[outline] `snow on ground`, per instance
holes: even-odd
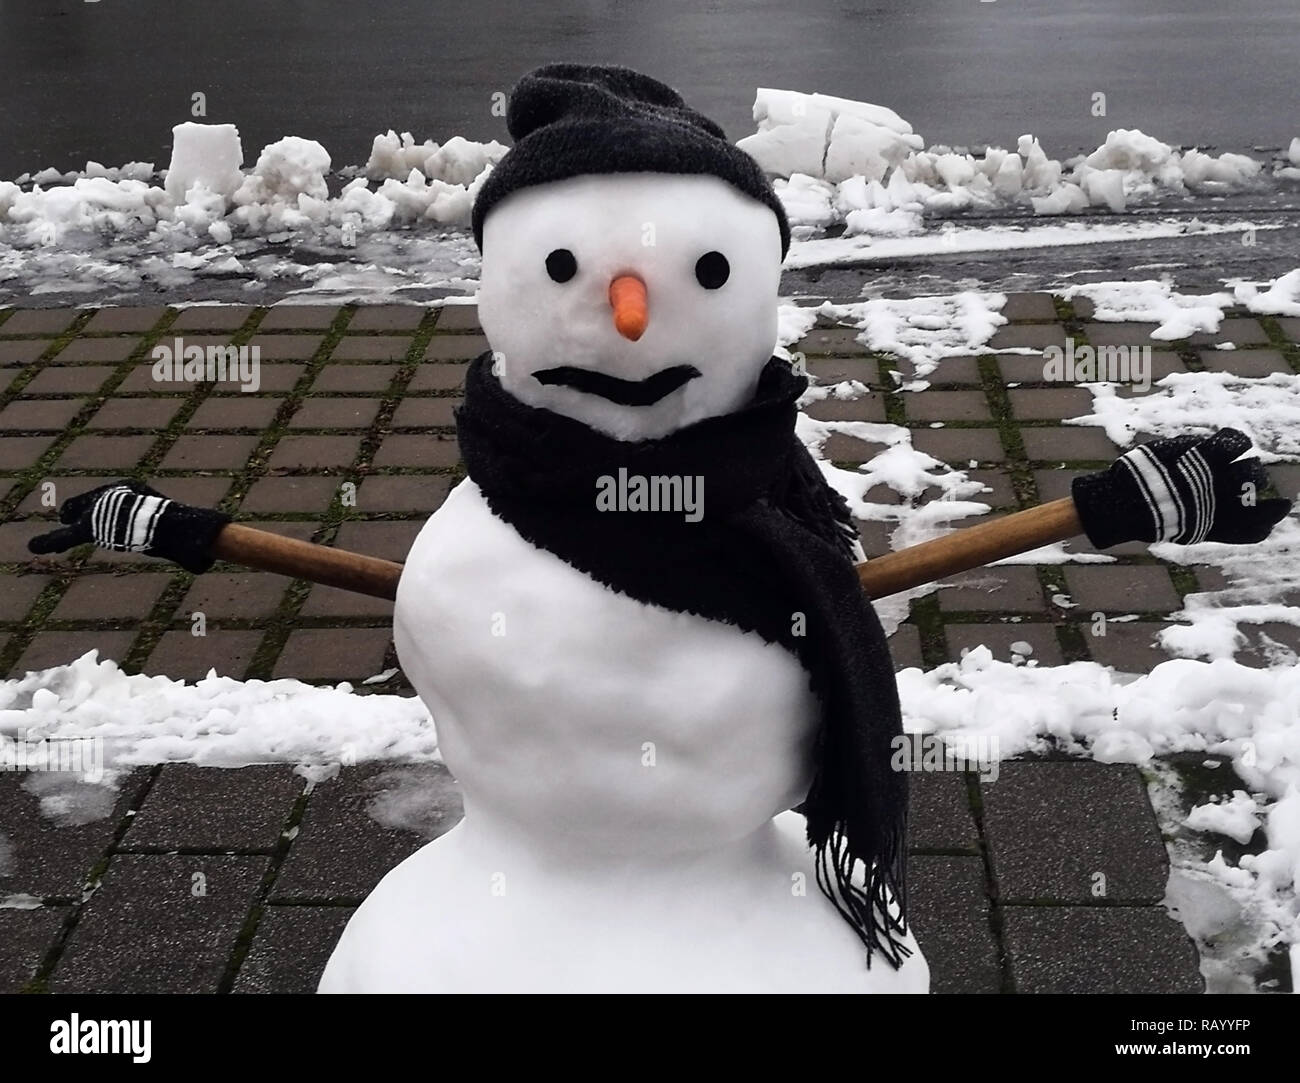
[[[1222,427],[1238,428],[1250,436],[1264,463],[1300,460],[1300,376],[1279,371],[1257,379],[1221,372],[1174,372],[1157,381],[1148,395],[1120,398],[1114,383],[1084,384],[1094,394],[1093,413],[1066,420],[1067,424],[1103,427],[1109,439],[1122,447],[1129,445],[1140,432],[1166,437],[1189,432],[1208,436]]]
[[[913,364],[916,379],[901,386],[905,390],[919,390],[925,388],[924,377],[930,375],[944,358],[991,351],[986,344],[999,327],[1009,322],[1000,312],[1006,301],[1005,294],[983,294],[967,291],[950,296],[893,299],[883,298],[848,304],[823,304],[818,312],[828,318],[855,326],[863,332],[859,339],[869,350],[892,354]]]

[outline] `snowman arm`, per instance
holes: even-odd
[[[232,522],[226,513],[176,502],[141,482],[124,479],[67,499],[58,510],[61,526],[29,539],[28,550],[37,555],[57,554],[88,543],[110,551],[136,552],[170,561],[197,575],[207,571],[217,559],[244,566],[393,600],[403,566],[396,563],[288,538]]]
[[[1084,532],[1073,498],[1068,497],[973,526],[958,530],[938,538],[859,563],[856,568],[863,589],[871,599],[879,599],[1051,543],[1071,538]]]
[[[1223,429],[1209,437],[1184,436],[1158,440],[1133,448],[1104,471],[1079,477],[1072,483],[1072,496],[1018,512],[859,564],[857,570],[864,589],[871,598],[881,598],[1045,545],[1084,535],[1099,549],[1126,541],[1249,544],[1264,540],[1292,506],[1284,499],[1258,499],[1259,492],[1271,484],[1258,458],[1240,459],[1251,446],[1249,438],[1237,430]]]
[[[232,522],[218,534],[212,546],[212,555],[227,562],[394,601],[404,565],[354,552],[304,542]]]

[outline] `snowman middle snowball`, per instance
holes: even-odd
[[[500,384],[520,401],[573,418],[618,440],[638,440],[663,436],[704,418],[732,413],[753,398],[761,370],[775,349],[782,246],[777,220],[767,207],[714,176],[631,173],[579,177],[527,187],[507,196],[485,221],[479,303],[479,319],[495,354]],[[647,317],[643,331],[634,341],[616,326],[610,285],[627,276],[643,282]],[[605,395],[600,376],[643,387],[661,373],[669,373],[641,397],[658,400],[634,406]],[[598,378],[549,383],[551,370],[582,370]],[[559,282],[551,271],[563,258],[547,259],[566,251],[573,261]],[[686,368],[699,372],[681,382]]]

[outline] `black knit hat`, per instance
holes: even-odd
[[[728,141],[720,126],[687,106],[677,92],[657,80],[623,67],[551,64],[525,75],[510,93],[506,124],[515,144],[487,178],[473,206],[472,223],[476,243],[482,248],[483,221],[493,206],[516,189],[587,174],[642,172],[714,175],[769,207],[778,218],[784,258],[790,239],[788,221],[773,188],[754,159]]]

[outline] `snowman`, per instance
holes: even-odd
[[[471,364],[458,429],[468,475],[424,526],[405,563],[395,605],[395,642],[404,671],[437,722],[441,752],[464,793],[464,821],[389,872],[352,917],[320,980],[321,992],[794,992],[927,992],[928,970],[901,911],[905,777],[888,769],[888,742],[902,727],[884,634],[853,575],[848,514],[794,436],[795,402],[806,381],[773,355],[780,267],[790,236],[781,206],[759,167],[666,85],[626,69],[552,64],[525,77],[511,95],[507,122],[516,143],[479,192],[473,221],[483,259],[478,314],[492,350]]]

